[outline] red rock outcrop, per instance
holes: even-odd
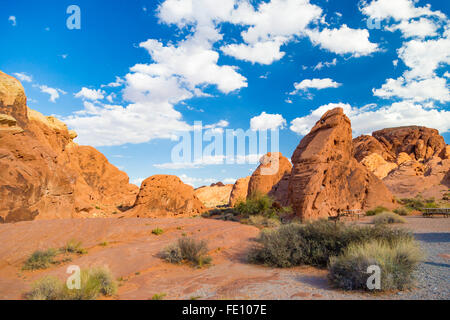
[[[238,179],[233,186],[230,196],[229,207],[234,207],[238,202],[246,200],[248,192],[248,187],[250,179],[250,176],[247,177]]]
[[[435,156],[424,164],[414,160],[408,161],[403,163],[382,180],[392,193],[399,198],[412,198],[418,196],[419,194],[425,198],[434,198],[438,200],[442,199],[447,191],[450,187],[450,181],[445,177],[449,176],[450,168],[450,159],[442,159],[439,157]]]
[[[305,220],[316,219],[335,215],[342,210],[351,209],[366,209],[381,205],[388,207],[394,207],[393,196],[382,182],[365,167],[354,158],[352,152],[352,133],[350,121],[341,108],[336,108],[325,113],[312,129],[310,133],[303,138],[292,157],[293,168],[289,183],[289,199],[295,214]]]
[[[134,201],[138,188],[129,184],[127,175],[109,163],[105,157],[94,148],[79,146],[72,141],[76,134],[68,129],[66,125],[54,117],[48,117],[27,108],[24,90],[19,81],[5,74],[0,71],[0,120],[0,146],[0,222],[12,222],[25,220],[82,217],[105,216],[114,212],[119,204],[131,205]]]
[[[260,164],[251,176],[249,181],[247,197],[250,197],[255,194],[267,194],[271,193],[272,195],[279,194],[279,193],[272,191],[273,187],[277,185],[286,175],[290,175],[292,168],[292,166],[288,159],[278,152],[272,153],[269,152],[260,159]]]
[[[228,184],[226,185],[220,182],[221,183],[214,184],[208,187],[209,186],[202,187],[195,189],[194,193],[197,197],[203,204],[206,208],[214,208],[219,206],[228,205],[230,198],[231,192],[234,184]]]
[[[391,154],[389,150],[386,149],[384,145],[380,143],[377,139],[372,136],[366,135],[361,135],[353,140],[353,155],[358,161],[362,161],[366,157],[374,153],[376,153],[383,157],[387,161],[394,161],[395,157]]]
[[[450,157],[450,146],[446,145],[444,139],[437,130],[418,126],[401,127],[384,129],[375,132],[370,136],[362,136],[353,140],[354,152],[354,157],[380,178],[394,195],[400,198],[407,197],[415,197],[419,194],[426,197],[433,197],[440,200],[447,187],[443,181],[449,169],[445,160]]]
[[[427,160],[442,153],[446,146],[446,144],[443,137],[439,135],[438,130],[419,126],[404,126],[406,127],[388,128],[373,132],[372,136],[377,139],[395,159],[399,153],[404,152],[409,155],[412,159],[419,160]]]
[[[173,216],[192,216],[200,214],[206,211],[206,209],[201,201],[195,196],[193,187],[183,183],[177,176],[169,175],[155,175],[148,178],[142,182],[136,201],[132,209],[126,212],[124,216],[131,217],[150,217]]]

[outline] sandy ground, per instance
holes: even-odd
[[[407,224],[401,226],[415,232],[418,239],[428,253],[427,260],[420,266],[418,275],[419,283],[418,288],[409,292],[378,295],[340,291],[329,288],[326,278],[327,271],[308,267],[277,269],[247,264],[245,258],[249,247],[260,231],[256,228],[233,222],[199,218],[123,219],[87,219],[36,221],[0,225],[0,299],[21,299],[30,288],[30,283],[50,273],[64,279],[69,276],[65,272],[69,265],[77,265],[81,267],[108,266],[117,279],[121,279],[116,299],[149,299],[155,294],[166,294],[165,299],[384,299],[448,299],[450,239],[450,219],[436,218],[407,217]],[[199,269],[184,265],[174,265],[164,262],[159,256],[160,250],[184,235],[208,240],[213,263],[210,267]],[[72,239],[82,241],[84,247],[88,249],[88,255],[73,256],[73,261],[45,270],[29,272],[20,271],[23,263],[32,252],[38,249],[59,248]],[[163,228],[164,234],[157,236],[150,232],[156,227]],[[100,246],[101,242],[108,242],[108,246]],[[367,223],[367,217],[359,223]]]

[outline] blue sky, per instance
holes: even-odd
[[[449,1],[377,0],[369,1],[281,0],[251,1],[243,0],[75,1],[33,1],[17,0],[3,3],[0,15],[0,38],[3,44],[0,54],[0,70],[20,78],[28,95],[28,106],[47,115],[56,115],[78,132],[77,143],[95,145],[114,164],[126,172],[135,183],[154,174],[177,174],[187,183],[198,186],[217,181],[231,182],[237,178],[249,175],[257,164],[225,164],[205,159],[183,165],[173,163],[171,152],[178,142],[174,138],[182,132],[191,132],[195,121],[200,121],[216,134],[228,129],[279,129],[280,151],[289,158],[302,137],[328,108],[342,106],[351,119],[355,136],[386,127],[417,124],[439,129],[448,143],[450,139],[449,79],[450,47]],[[81,29],[69,30],[66,25],[68,5],[77,4],[81,13]]]

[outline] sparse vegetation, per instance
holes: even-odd
[[[266,217],[262,215],[254,215],[245,220],[242,220],[241,222],[258,227],[259,228],[274,228],[280,226],[281,222],[277,219],[271,218]]]
[[[156,228],[152,230],[152,234],[156,235],[160,235],[164,233],[164,230],[160,228]]]
[[[411,210],[415,210],[419,211],[422,208],[437,208],[438,204],[436,203],[434,198],[426,199],[425,199],[420,195],[415,198],[404,198],[400,200],[401,204],[402,204],[407,208]]]
[[[109,245],[110,244],[106,241],[102,241],[104,242],[99,243],[99,245],[105,247]]]
[[[80,289],[68,289],[65,283],[55,277],[47,276],[39,280],[34,283],[31,291],[27,295],[28,300],[92,300],[97,299],[100,295],[109,296],[114,295],[117,290],[117,284],[113,279],[111,272],[107,268],[103,267],[101,268],[86,269],[81,271],[81,284]]]
[[[152,296],[152,300],[163,300],[166,295],[166,293],[161,293],[159,294],[155,294]]]
[[[163,250],[162,255],[165,260],[171,263],[181,263],[182,261],[186,261],[190,262],[199,267],[210,264],[212,260],[210,256],[206,255],[208,251],[207,242],[204,240],[199,241],[192,238],[183,237],[178,240],[177,244],[169,246]]]
[[[385,224],[406,223],[405,219],[398,215],[394,213],[390,212],[385,212],[375,216],[372,220],[372,223],[376,225]]]
[[[385,212],[389,211],[388,209],[382,206],[379,206],[375,208],[366,212],[366,216],[372,216]]]
[[[399,241],[389,242],[377,240],[361,244],[351,244],[342,254],[337,257],[331,257],[330,261],[328,278],[333,286],[346,290],[368,290],[367,283],[368,276],[367,268],[372,265],[379,266],[381,271],[380,285],[382,290],[403,290],[411,287],[414,281],[413,272],[422,258],[422,254],[417,244],[411,239],[403,239]]]
[[[82,247],[82,242],[76,241],[75,239],[71,239],[73,240],[68,241],[66,245],[64,247],[60,248],[60,252],[63,253],[74,253],[82,255],[83,254],[87,254],[87,250],[86,249]]]
[[[40,250],[33,252],[31,256],[26,260],[22,268],[22,270],[33,270],[44,269],[49,268],[52,264],[56,264],[55,258],[58,253],[59,252],[55,249],[50,249],[46,250]]]
[[[383,225],[373,227],[369,226],[355,226],[321,220],[304,225],[294,224],[283,225],[276,229],[268,229],[262,230],[258,239],[257,238],[258,245],[251,249],[248,256],[249,262],[254,263],[263,264],[275,267],[289,267],[301,265],[311,265],[321,267],[326,267],[330,257],[339,255],[351,244],[359,244],[375,240],[383,240],[390,243],[404,239],[412,239],[412,234],[406,231],[388,228]]]
[[[285,215],[292,213],[292,209],[289,207],[282,207],[270,197],[267,195],[255,194],[245,201],[238,202],[234,208],[236,213],[245,217],[249,217],[255,215],[261,215],[265,217],[275,219],[279,219]]]
[[[406,216],[410,214],[411,210],[405,207],[399,207],[401,208],[394,209],[393,212],[401,216]]]

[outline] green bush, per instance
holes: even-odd
[[[433,198],[428,199],[424,199],[420,196],[419,196],[415,198],[405,198],[401,199],[401,203],[406,207],[411,210],[419,210],[422,208],[436,208],[439,206],[435,203],[435,199]]]
[[[163,234],[164,230],[163,232],[163,229],[159,228],[154,229],[152,230],[152,234],[156,235],[160,235]]]
[[[65,289],[64,283],[57,278],[50,276],[46,276],[41,279],[36,281],[32,286],[32,290],[27,294],[27,300],[64,300],[65,294],[64,295]]]
[[[24,270],[33,270],[44,269],[48,268],[53,264],[54,264],[58,263],[54,260],[58,252],[56,249],[49,249],[47,250],[39,250],[34,252],[25,262],[22,268]]]
[[[204,265],[210,264],[212,260],[211,257],[207,256],[208,249],[206,240],[199,241],[192,238],[183,237],[178,240],[177,245],[171,245],[164,249],[162,253],[162,257],[167,261],[171,263],[180,263],[184,260],[191,262],[200,267]]]
[[[262,215],[253,215],[248,218],[246,222],[247,224],[255,226],[259,228],[272,228],[279,227],[281,223],[278,219],[270,218],[266,217]]]
[[[283,225],[276,229],[263,229],[257,240],[258,244],[250,250],[248,256],[249,262],[254,263],[263,264],[276,267],[289,267],[301,265],[311,265],[321,267],[326,267],[330,257],[340,255],[345,248],[352,244],[364,243],[373,240],[384,240],[391,243],[400,239],[412,239],[413,235],[406,231],[387,228],[382,225],[373,227],[367,226],[346,225],[342,223],[336,223],[323,220],[319,220],[305,225],[293,224]]]
[[[163,300],[166,295],[166,293],[161,293],[159,294],[155,294],[152,296],[152,300]]]
[[[366,216],[373,216],[379,214],[383,212],[389,211],[388,209],[382,206],[379,206],[375,208],[366,212]]]
[[[255,194],[245,201],[241,201],[235,205],[234,210],[236,213],[245,217],[249,217],[253,215],[262,215],[268,218],[278,219],[284,215],[292,213],[292,208],[288,207],[282,207],[270,197],[267,195]]]
[[[75,239],[71,239],[73,240],[68,241],[66,245],[64,247],[60,248],[60,252],[65,253],[66,253],[87,254],[87,250],[82,247],[82,242],[76,241]]]
[[[401,216],[405,216],[409,215],[411,210],[405,207],[399,207],[401,208],[394,209],[393,212]]]
[[[100,268],[86,269],[81,271],[81,285],[80,289],[68,289],[65,283],[54,277],[47,276],[37,281],[33,284],[32,289],[27,295],[28,300],[95,300],[101,295],[110,296],[116,293],[117,289],[117,285],[110,271],[106,268]]]
[[[372,223],[376,225],[385,224],[404,223],[406,222],[405,219],[398,215],[394,213],[390,212],[385,212],[375,216],[372,220]]]
[[[403,239],[403,240],[390,243],[383,241],[373,241],[361,244],[352,244],[339,256],[330,258],[329,273],[328,278],[333,286],[346,290],[370,290],[367,286],[367,280],[370,275],[367,271],[367,268],[372,265],[379,266],[381,271],[380,284],[381,290],[403,290],[412,287],[414,280],[414,271],[417,265],[422,260],[422,254],[416,242],[410,239]]]

